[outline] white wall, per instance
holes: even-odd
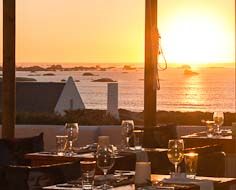
[[[71,99],[73,102],[73,110],[80,109],[85,109],[85,105],[84,104],[77,88],[74,82],[72,77],[69,77],[64,87],[60,97],[59,98],[54,110],[57,113],[59,113],[63,115],[65,110],[67,110],[71,109],[70,104],[71,106]]]
[[[58,135],[65,134],[64,125],[16,125],[15,132],[15,136],[18,137],[26,137],[35,136],[41,133],[42,132],[44,132],[44,136],[45,150],[55,150],[55,136]],[[80,128],[79,138],[78,145],[81,146],[92,143],[97,142],[97,137],[100,135],[106,135],[110,136],[110,140],[112,144],[119,144],[121,139],[120,125],[107,125],[105,126],[79,126]],[[182,135],[190,134],[194,132],[198,132],[203,130],[203,127],[199,126],[178,126],[177,129],[178,134],[179,138]],[[1,125],[0,127],[0,136],[1,134]]]

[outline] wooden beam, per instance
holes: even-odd
[[[144,87],[144,125],[147,129],[156,125],[156,70],[157,63],[158,41],[158,37],[154,37],[157,36],[157,0],[146,0],[145,22],[145,66]]]
[[[146,0],[145,13],[145,61],[144,84],[144,147],[152,147],[153,140],[153,129],[156,124],[156,85],[157,59],[159,50],[158,48],[158,44],[157,21],[157,0]]]
[[[10,138],[14,137],[15,119],[15,92],[16,94],[15,85],[15,0],[3,0],[3,73],[2,96],[2,137],[6,138]]]

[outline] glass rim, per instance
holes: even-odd
[[[209,120],[205,121],[206,124],[215,124],[215,121]]]
[[[128,123],[129,123],[134,125],[134,120],[122,120],[121,124]]]
[[[68,135],[56,135],[56,138],[68,138]]]
[[[64,124],[67,125],[79,125],[79,124],[75,122],[70,122],[72,123],[69,122]]]
[[[145,130],[137,129],[132,131],[135,133],[135,132],[138,133],[143,133],[144,131]]]
[[[174,142],[183,141],[184,143],[184,140],[182,139],[171,139],[167,142]]]
[[[96,160],[82,160],[81,159],[80,164],[96,164]]]
[[[187,152],[189,153],[184,153],[184,156],[188,156],[193,157],[194,156],[198,156],[200,154],[193,152]]]

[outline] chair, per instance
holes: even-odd
[[[49,165],[45,165],[37,167],[23,166],[9,166],[6,168],[6,172],[7,190],[17,190],[15,189],[30,190],[40,189],[43,187],[56,184],[59,183],[65,183],[66,181],[73,180],[77,179],[81,174],[80,167],[80,163],[78,162],[68,162],[66,163]]]
[[[22,138],[4,139],[0,139],[0,156],[1,154],[0,161],[0,166],[6,166],[11,164],[14,165],[26,165],[30,163],[26,160],[25,161],[24,155],[27,153],[39,152],[44,150],[44,144],[43,137],[43,133],[41,133],[37,136]]]
[[[225,154],[222,150],[222,148],[220,145],[214,144],[216,145],[210,145],[199,147],[185,149],[186,152],[195,152],[199,154],[198,159],[198,164],[197,175],[203,176],[216,177],[224,177],[225,175],[225,159],[226,155]],[[182,162],[182,168],[184,171],[184,165]]]
[[[0,185],[0,189],[6,189],[6,183],[7,185],[6,178],[6,168],[10,165],[24,165],[29,164],[29,160],[28,162],[24,157],[25,154],[28,153],[34,152],[43,151],[44,147],[43,138],[43,133],[42,133],[37,136],[30,137],[24,138],[3,139],[0,139]]]
[[[161,125],[156,127],[148,128],[144,128],[145,133],[146,135],[144,141],[144,147],[149,148],[168,148],[168,141],[171,139],[176,139],[177,137],[177,132],[176,125],[174,124],[164,124],[166,125]]]

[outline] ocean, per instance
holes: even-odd
[[[235,103],[235,68],[198,68],[198,70],[193,70],[199,73],[198,75],[194,75],[188,76],[184,75],[183,69],[175,68],[168,68],[167,70],[159,72],[161,89],[157,91],[157,110],[176,111],[198,111],[211,112],[215,111],[232,112],[236,112]],[[143,69],[125,71],[121,69],[111,69],[113,70],[101,71],[89,71],[96,76],[82,76],[86,71],[76,71],[36,72],[34,73],[22,71],[17,71],[16,74],[19,77],[30,77],[35,79],[40,82],[61,82],[62,79],[67,80],[68,76],[72,76],[74,80],[78,80],[81,82],[76,82],[76,85],[87,109],[106,109],[107,99],[107,83],[97,82],[91,82],[92,80],[102,78],[110,78],[118,82],[119,90],[119,108],[121,108],[133,111],[143,111],[144,99],[144,74]],[[42,76],[46,73],[54,73],[56,76]]]

